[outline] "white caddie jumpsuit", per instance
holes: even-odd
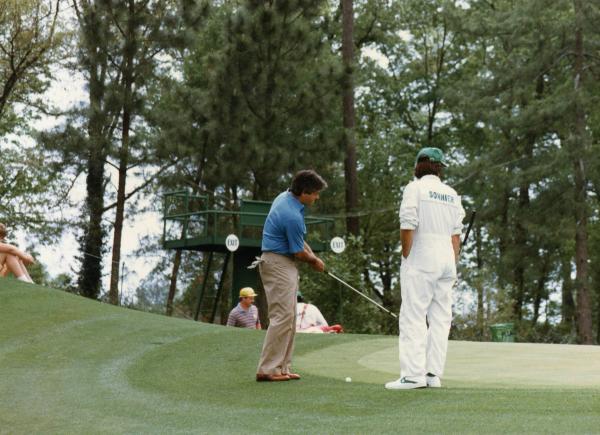
[[[446,358],[448,338],[452,317],[452,289],[456,279],[456,263],[450,236],[460,234],[463,226],[462,221],[465,215],[460,199],[455,190],[445,184],[436,175],[426,175],[406,185],[404,190],[400,210],[401,229],[414,230],[412,246],[408,257],[402,259],[401,270],[401,291],[402,299],[399,322],[399,340],[401,377],[407,377],[412,380],[424,380],[427,372],[442,377]]]

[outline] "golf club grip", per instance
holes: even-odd
[[[470,218],[466,233],[462,242],[462,246],[464,247],[465,246],[471,231],[475,218],[476,214],[476,210],[473,210]]]

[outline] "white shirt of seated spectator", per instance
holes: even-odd
[[[298,330],[307,329],[312,327],[329,326],[327,322],[320,311],[317,307],[311,304],[307,304],[302,302],[297,303],[297,308],[296,329]]]

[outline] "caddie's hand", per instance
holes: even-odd
[[[23,263],[26,265],[30,265],[35,263],[35,261],[33,257],[29,254],[25,254],[22,258]]]
[[[311,263],[312,268],[319,272],[324,272],[325,268],[324,262],[319,258],[317,256],[316,259],[313,263]]]

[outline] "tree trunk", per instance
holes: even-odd
[[[544,297],[545,291],[544,293],[546,283],[548,278],[548,269],[550,266],[548,256],[550,255],[547,253],[543,259],[542,269],[539,277],[534,296],[533,305],[533,311],[532,326],[536,327],[535,326],[539,318],[541,302]],[[545,321],[548,321],[547,317]]]
[[[597,308],[596,316],[597,314],[597,319],[596,323],[597,331],[596,342],[600,344],[600,290],[597,289],[597,305],[596,310]]]
[[[520,257],[517,264],[515,268],[515,293],[513,299],[513,316],[518,323],[522,320],[522,309],[524,302],[525,291],[524,276],[525,270],[522,261],[524,260]],[[521,246],[520,244],[515,246]]]
[[[123,125],[121,149],[119,154],[120,158],[118,174],[118,183],[116,212],[114,226],[112,254],[111,275],[109,293],[109,301],[111,304],[118,305],[119,299],[119,292],[118,285],[120,273],[121,252],[123,221],[124,223],[125,195],[128,162],[129,158],[129,141],[130,119],[130,113],[129,108],[124,108],[123,117]]]
[[[575,58],[574,73],[575,95],[575,116],[574,135],[572,149],[574,172],[575,201],[574,206],[576,229],[575,239],[576,281],[577,309],[577,332],[579,342],[583,344],[593,344],[592,317],[589,289],[588,248],[588,236],[587,223],[588,219],[587,204],[587,181],[584,157],[586,149],[586,128],[585,113],[583,105],[584,60],[583,37],[583,7],[582,0],[574,0],[576,25],[575,38]]]
[[[570,258],[563,260],[561,264],[562,284],[561,317],[561,323],[572,327],[575,319],[575,303],[573,297],[573,283],[571,277],[572,267]]]
[[[499,264],[498,283],[501,290],[505,291],[509,274],[508,270],[510,266],[507,259],[509,252],[508,252],[511,245],[511,229],[509,229],[509,218],[508,218],[510,202],[510,191],[505,187],[501,201],[501,207],[498,213],[501,220],[501,227],[505,229],[499,233],[498,249],[500,258]]]
[[[126,182],[129,158],[130,131],[133,114],[133,72],[136,41],[135,30],[135,5],[133,0],[128,1],[128,14],[126,36],[123,52],[123,93],[122,116],[122,129],[121,146],[119,153],[118,185],[117,194],[116,212],[114,225],[110,284],[109,293],[109,302],[114,305],[119,305],[119,291],[118,287],[120,271],[122,235],[126,194]]]
[[[523,307],[527,293],[526,286],[526,279],[525,277],[526,269],[524,261],[528,258],[528,247],[527,232],[524,221],[529,211],[530,201],[529,190],[530,186],[528,181],[523,181],[520,186],[519,190],[518,209],[518,218],[515,224],[515,239],[514,246],[519,252],[515,259],[516,263],[514,268],[515,272],[515,283],[516,293],[513,299],[513,313],[517,321],[520,322],[523,316]],[[535,141],[535,137],[530,134],[527,143],[526,155],[531,158]]]
[[[575,163],[575,189],[576,203],[575,207],[576,233],[575,237],[576,241],[575,255],[576,259],[576,278],[575,282],[577,301],[577,328],[579,341],[583,344],[593,344],[592,331],[592,325],[591,304],[589,291],[588,246],[587,215],[586,204],[584,163],[582,159]],[[578,205],[577,201],[584,201]]]
[[[345,180],[346,222],[347,231],[351,234],[355,235],[359,235],[360,230],[359,225],[359,219],[356,214],[358,207],[358,191],[357,158],[355,135],[355,121],[354,88],[353,79],[354,61],[353,56],[354,50],[353,29],[354,25],[353,14],[353,0],[341,0],[343,16],[342,19],[342,54],[345,72],[343,94],[343,122],[344,130],[343,139],[345,147],[345,163],[344,168]]]
[[[176,291],[178,274],[181,262],[182,250],[177,250],[174,259],[173,265],[170,282],[169,290],[167,298],[166,313],[167,316],[172,316],[173,310],[173,302]]]
[[[78,282],[79,292],[86,297],[94,299],[98,298],[101,286],[102,263],[102,251],[104,232],[102,225],[102,220],[104,205],[104,142],[93,121],[91,122],[90,135],[90,150],[87,163],[86,192],[87,191],[86,201],[87,221],[82,240],[82,263]]]
[[[98,50],[98,42],[94,37],[93,29],[97,30],[103,24],[96,14],[88,9],[89,5],[83,5],[82,10],[76,9],[83,35],[83,44],[88,54],[86,68],[89,74],[89,116],[87,128],[89,152],[87,156],[86,197],[85,201],[86,207],[84,219],[86,220],[80,248],[82,252],[81,268],[78,280],[79,293],[93,299],[97,299],[100,293],[102,270],[102,255],[104,232],[102,225],[102,219],[104,211],[104,164],[109,145],[103,131],[107,117],[105,111],[104,103],[105,93],[105,79],[107,60],[102,50]]]
[[[182,255],[182,250],[177,250],[174,259],[171,275],[169,288],[166,305],[166,316],[172,316],[173,310],[173,303],[177,288],[177,284],[178,274],[180,267]],[[200,162],[196,170],[196,174],[193,183],[194,187],[192,192],[197,194],[200,190],[200,184],[202,179],[203,169],[203,163],[206,157],[207,144],[205,142],[203,146]],[[182,229],[181,238],[185,237],[185,234]]]
[[[481,226],[476,224],[475,231],[476,253],[476,262],[478,274],[476,287],[477,293],[477,334],[480,339],[483,340],[484,334],[484,289],[483,268],[483,262],[481,240],[482,240],[481,233]]]
[[[530,197],[529,190],[531,184],[525,172],[528,168],[528,164],[522,167],[523,177],[519,187],[518,206],[518,217],[515,224],[515,241],[514,246],[519,251],[516,257],[515,274],[515,280],[516,294],[514,298],[513,313],[519,323],[523,317],[523,306],[526,301],[526,296],[528,295],[526,275],[526,266],[524,260],[530,257],[530,250],[528,246],[528,241],[526,225],[526,220],[530,213]],[[523,156],[527,157],[527,162],[534,158],[533,152],[537,138],[534,130],[529,130],[526,135],[524,145]],[[544,90],[543,71],[541,71],[536,81],[535,92],[535,99],[539,100],[542,96]],[[524,107],[528,105],[527,100],[523,104]]]

